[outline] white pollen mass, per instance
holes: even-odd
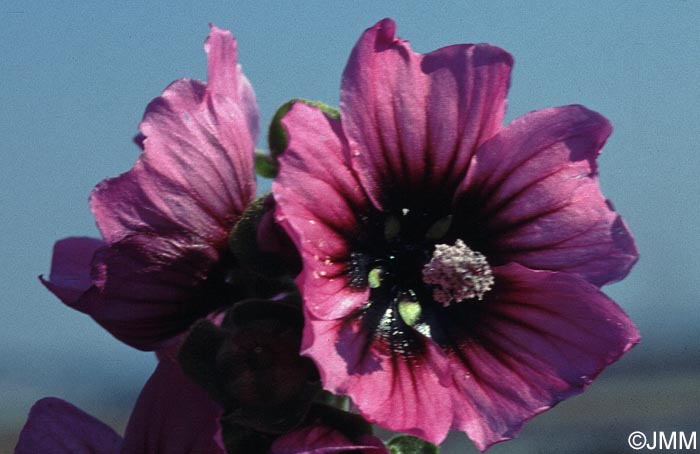
[[[431,260],[423,267],[422,274],[424,283],[432,285],[433,291],[433,297],[435,301],[442,303],[445,308],[454,302],[459,302],[476,298],[481,301],[485,293],[492,288],[494,281],[492,271],[484,255],[470,248],[459,238],[454,245],[436,244]]]

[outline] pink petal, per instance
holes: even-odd
[[[498,263],[515,261],[534,269],[572,272],[599,286],[622,279],[636,261],[638,256],[633,240],[624,222],[600,192],[595,159],[611,131],[611,126],[602,116],[581,106],[567,106],[533,112],[518,119],[478,150],[475,163],[462,189],[465,198],[478,200],[479,222],[488,234],[489,249],[498,256]]]
[[[103,241],[91,238],[81,237],[68,237],[57,242],[54,244],[50,276],[47,281],[43,276],[38,277],[45,286],[66,304],[71,305],[81,297],[92,285],[91,272],[91,263],[95,252],[106,244]]]
[[[114,454],[119,453],[122,439],[117,433],[105,424],[69,403],[57,398],[45,398],[40,400],[31,408],[28,419],[20,434],[18,443],[15,449],[16,454],[53,453],[58,454]]]
[[[249,81],[242,71],[241,67],[237,62],[237,43],[230,32],[210,24],[211,32],[206,41],[204,47],[208,57],[208,90],[216,96],[229,97],[236,100],[247,121],[250,134],[256,140],[258,135],[260,119],[254,91]]]
[[[525,421],[550,408],[562,400],[582,392],[605,367],[616,360],[639,341],[639,333],[631,321],[617,305],[594,286],[577,277],[563,273],[530,270],[515,264],[495,268],[496,286],[484,301],[465,304],[483,304],[482,313],[471,329],[452,334],[460,348],[452,354],[452,380],[455,417],[453,428],[465,431],[480,449],[484,450],[494,443],[514,437],[518,433]]]
[[[419,356],[411,358],[374,340],[360,327],[360,323],[355,319],[330,321],[316,320],[307,313],[307,318],[302,346],[302,354],[313,359],[320,371],[324,388],[335,393],[350,396],[362,415],[369,421],[395,431],[408,433],[438,444],[445,438],[452,422],[453,406],[450,397],[450,390],[440,382],[449,379],[447,357],[430,341],[425,341],[425,351]]]
[[[290,274],[294,275],[298,274],[301,267],[301,257],[294,243],[285,230],[276,220],[276,203],[271,193],[265,198],[264,205],[264,213],[260,219],[257,230],[256,238],[257,246],[263,254],[277,254],[279,258],[276,260],[289,270]]]
[[[424,55],[413,52],[406,41],[395,38],[395,24],[391,19],[385,19],[366,31],[355,46],[343,75],[341,87],[341,107],[344,129],[353,155],[354,165],[377,206],[382,204],[379,193],[397,188],[415,188],[419,191],[428,187],[437,188],[452,187],[462,179],[476,148],[500,129],[505,111],[505,101],[513,58],[500,48],[484,44],[454,45]]]
[[[327,116],[317,109],[302,103],[296,103],[282,121],[289,134],[288,149],[279,157],[280,169],[279,176],[273,183],[273,194],[277,203],[276,214],[277,219],[300,249],[303,256],[305,267],[300,278],[307,288],[313,288],[319,297],[307,302],[310,309],[316,316],[323,318],[337,318],[366,301],[365,293],[360,291],[342,291],[349,283],[344,276],[349,250],[346,238],[352,238],[359,227],[358,217],[367,210],[369,203],[354,174],[347,166],[346,144],[338,121]]]
[[[90,284],[81,276],[80,284],[75,292],[66,292],[66,272],[72,270],[63,259],[73,241],[58,244],[50,279],[45,285],[71,307],[89,315],[116,337],[131,346],[144,350],[153,350],[167,345],[173,337],[188,328],[193,321],[211,311],[216,301],[197,300],[198,285],[204,280],[206,273],[218,259],[218,252],[201,240],[185,236],[172,234],[168,238],[146,233],[126,237],[109,247],[104,247],[95,252],[91,272],[92,286],[86,288],[82,287]]]
[[[353,442],[337,430],[326,426],[315,425],[299,429],[283,435],[274,441],[271,447],[270,454],[321,454],[344,453],[369,454],[373,453],[380,454],[390,454],[384,444],[377,437],[366,435]]]
[[[173,83],[147,107],[140,129],[145,138],[143,142],[144,152],[131,170],[115,178],[105,180],[96,187],[91,196],[91,206],[105,240],[110,244],[134,232],[148,231],[163,232],[175,231],[196,232],[199,236],[216,245],[224,244],[232,226],[255,195],[253,158],[258,129],[258,114],[252,89],[237,65],[236,44],[229,32],[213,27],[205,45],[209,60],[209,85],[184,78]]]
[[[123,453],[214,454],[225,454],[225,450],[216,441],[222,410],[208,395],[205,391],[185,377],[177,363],[168,359],[167,356],[162,356],[157,368],[142,390],[128,424],[124,438]]]

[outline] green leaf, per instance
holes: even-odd
[[[271,122],[268,134],[268,141],[271,157],[276,163],[276,158],[283,153],[287,146],[288,139],[286,131],[281,123],[282,118],[289,112],[295,103],[300,102],[319,109],[328,116],[336,120],[340,118],[340,114],[339,110],[324,103],[317,101],[313,101],[300,98],[296,98],[287,102],[278,108]]]
[[[400,435],[393,438],[388,442],[386,444],[392,454],[439,454],[439,447],[421,439],[408,435]]]

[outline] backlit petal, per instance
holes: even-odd
[[[581,106],[568,106],[532,112],[516,120],[478,150],[472,170],[460,192],[466,206],[459,207],[460,215],[467,217],[477,214],[482,235],[487,238],[488,250],[480,251],[501,263],[515,261],[534,269],[572,272],[599,286],[622,279],[628,273],[638,256],[633,240],[623,220],[601,194],[595,160],[611,131],[611,126],[602,116]]]
[[[382,204],[380,192],[390,190],[416,190],[454,186],[462,178],[477,147],[500,129],[505,110],[505,101],[512,63],[512,57],[501,49],[486,44],[449,46],[424,55],[413,52],[407,42],[395,37],[395,24],[391,19],[385,19],[366,31],[355,46],[344,72],[341,87],[341,107],[344,130],[348,138],[354,166],[377,206]]]
[[[236,63],[236,45],[229,32],[213,27],[205,46],[209,59],[209,85],[184,78],[173,83],[147,107],[140,129],[145,138],[143,142],[144,152],[131,170],[115,178],[105,180],[96,187],[91,196],[91,205],[101,232],[108,243],[112,243],[134,232],[175,230],[193,232],[215,244],[223,244],[231,228],[255,194],[253,157],[258,127],[257,107],[250,85]]]

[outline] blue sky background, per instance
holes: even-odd
[[[86,197],[99,180],[129,170],[139,153],[131,141],[146,104],[174,80],[185,76],[206,80],[206,61],[202,46],[210,22],[232,30],[239,43],[239,61],[254,86],[265,128],[277,106],[293,97],[315,98],[337,106],[341,73],[351,49],[363,30],[384,17],[395,18],[400,36],[411,41],[413,49],[423,53],[452,43],[491,42],[513,53],[515,60],[507,121],[531,110],[573,103],[583,104],[607,116],[616,128],[599,161],[603,191],[625,217],[636,238],[642,257],[628,279],[606,290],[638,324],[644,341],[612,369],[657,374],[697,363],[700,353],[699,323],[700,281],[700,144],[700,1],[638,2],[634,1],[470,2],[188,2],[26,2],[0,1],[0,217],[0,442],[9,440],[35,399],[48,395],[60,396],[118,425],[154,365],[152,356],[119,344],[87,317],[65,307],[40,285],[36,275],[48,273],[53,242],[67,236],[98,236]],[[669,398],[700,404],[700,391],[677,381],[678,393],[669,391]],[[658,428],[673,429],[674,419],[658,419]],[[648,396],[641,406],[667,405]],[[497,452],[520,452],[516,441]],[[690,371],[687,383],[700,382],[700,374]]]

